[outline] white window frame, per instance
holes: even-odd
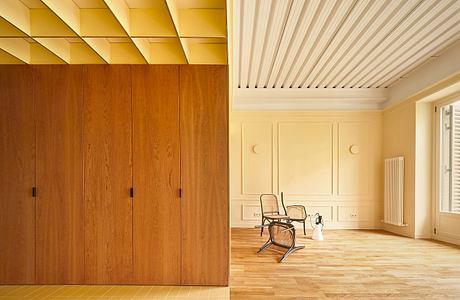
[[[457,102],[460,102],[460,98],[456,97],[451,99],[447,99],[443,101],[436,102],[434,105],[435,109],[435,118],[434,135],[435,141],[434,145],[435,149],[434,153],[435,169],[434,183],[435,197],[435,214],[439,213],[440,214],[460,215],[459,212],[446,211],[442,211],[441,206],[442,197],[441,178],[443,170],[442,169],[443,167],[441,159],[441,146],[442,142],[441,140],[442,136],[441,132],[442,128],[441,120],[442,121],[441,115],[442,111],[442,107],[450,105]]]

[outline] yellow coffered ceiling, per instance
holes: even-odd
[[[227,64],[227,39],[226,0],[0,0],[0,64],[98,64],[103,63],[118,64]]]

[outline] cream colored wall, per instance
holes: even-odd
[[[327,228],[379,228],[383,205],[382,172],[382,112],[232,112],[230,124],[231,206],[231,222],[233,227],[251,227],[260,223],[259,194],[264,193],[276,193],[284,192],[287,204],[306,204],[309,214],[318,212],[324,216]],[[357,145],[360,149],[359,154],[351,154],[349,150],[351,145]]]
[[[405,160],[404,203],[404,222],[409,226],[405,227],[400,227],[388,224],[384,224],[384,229],[401,235],[418,238],[430,238],[432,229],[432,178],[431,174],[432,160],[432,107],[431,103],[417,103],[414,101],[408,101],[385,111],[383,115],[383,159],[398,156],[404,156]]]
[[[416,103],[416,140],[415,187],[415,232],[414,234],[416,238],[430,238],[432,234],[432,204],[433,200],[432,187],[432,154],[433,146],[432,142],[433,122],[433,105],[430,103]]]
[[[400,227],[388,224],[383,225],[384,229],[398,234],[407,236],[414,237],[415,227],[415,140],[416,129],[415,111],[416,107],[414,102],[406,102],[383,112],[383,159],[399,156],[403,156],[405,160],[404,200],[404,222],[409,225],[406,227]]]

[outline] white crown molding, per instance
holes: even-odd
[[[242,110],[319,110],[380,110],[387,97],[388,89],[380,88],[370,88],[364,89],[346,88],[336,89],[332,88],[312,89],[261,89],[257,88],[251,89],[246,89],[235,88],[233,96],[233,110],[237,111]]]

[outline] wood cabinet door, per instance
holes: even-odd
[[[182,207],[181,211],[182,223],[182,284],[199,285],[228,285],[229,267],[229,236],[228,165],[228,70],[226,66],[209,66],[187,65],[180,68],[180,115],[181,155]]]
[[[79,284],[84,283],[84,215],[83,192],[82,123],[82,66],[70,66],[51,65],[33,67],[34,81],[34,94],[36,106],[37,138],[37,166],[36,243],[36,279],[38,284]]]
[[[35,282],[35,201],[32,195],[32,188],[35,184],[35,123],[32,85],[33,79],[29,66],[5,66],[0,66],[0,200],[0,284],[30,284]]]
[[[129,191],[132,186],[132,125],[131,92],[131,74],[129,66],[111,65],[84,66],[83,82],[84,106],[83,117],[84,179],[85,231],[85,277],[86,283],[95,284],[104,284],[129,283],[132,278],[133,261],[132,232],[132,202]]]
[[[180,150],[179,127],[179,66],[146,66],[132,66],[133,106],[133,173],[134,177],[133,228],[134,254],[134,279],[136,283],[180,285],[181,259],[181,232],[180,223],[181,211],[179,194],[180,182]]]

